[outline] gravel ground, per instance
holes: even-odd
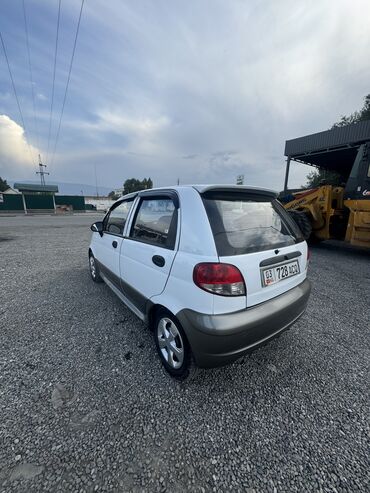
[[[192,382],[178,384],[165,374],[156,355],[150,331],[103,285],[96,285],[90,280],[87,265],[87,252],[90,236],[89,225],[97,216],[0,218],[0,491],[35,492],[47,491],[198,492],[218,491],[267,492],[307,491],[340,492],[370,491],[369,404],[369,327],[370,257],[367,253],[332,243],[313,249],[310,271],[314,291],[307,312],[292,329],[245,359],[226,368],[200,372]]]

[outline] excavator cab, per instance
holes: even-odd
[[[370,200],[370,143],[360,145],[359,149],[350,174],[344,191],[344,200]]]

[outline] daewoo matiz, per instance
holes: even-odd
[[[252,349],[276,336],[289,327],[304,313],[310,293],[310,283],[306,277],[308,262],[308,248],[299,229],[276,199],[276,194],[268,190],[238,186],[180,186],[167,188],[146,190],[124,196],[111,207],[103,221],[94,223],[91,227],[93,233],[89,251],[89,265],[92,278],[95,282],[104,281],[127,306],[153,329],[156,347],[163,365],[170,374],[179,379],[185,379],[194,365],[205,368],[220,366],[236,360]]]

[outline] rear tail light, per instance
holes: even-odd
[[[242,275],[238,268],[232,265],[223,263],[201,263],[194,266],[193,277],[194,283],[199,287],[204,290],[211,293],[224,296],[241,296],[246,294],[246,289],[244,280]]]

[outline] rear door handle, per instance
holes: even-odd
[[[153,263],[158,266],[161,267],[163,267],[165,265],[165,261],[164,257],[163,257],[159,255],[154,255],[152,258]]]
[[[117,248],[118,245],[117,241],[114,240],[112,243],[113,248]]]

